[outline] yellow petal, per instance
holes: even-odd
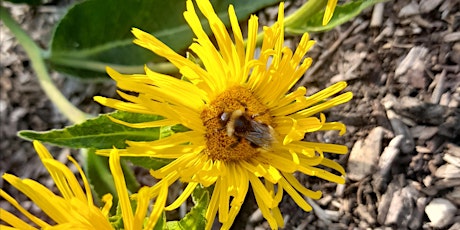
[[[0,208],[0,219],[4,221],[15,228],[9,228],[11,229],[19,229],[29,230],[33,230],[37,229],[33,227],[14,215],[6,210],[2,208]],[[7,229],[10,227],[6,226],[0,225],[1,228],[0,229]]]
[[[42,228],[46,228],[50,226],[50,225],[35,216],[22,207],[16,200],[4,191],[1,188],[0,190],[0,196],[2,197],[11,204],[17,209],[26,217],[31,220],[31,221],[37,225]],[[4,220],[9,223],[4,217],[3,215],[0,215],[0,219]]]
[[[114,180],[115,186],[119,199],[122,215],[125,230],[126,229],[136,229],[133,215],[131,205],[127,188],[126,189],[126,184],[120,163],[120,160],[117,149],[113,149],[110,154],[109,162],[109,166]]]
[[[335,8],[337,4],[337,0],[328,0],[327,4],[323,18],[323,22],[322,23],[323,26],[328,24],[328,23],[331,19],[333,15]]]
[[[192,183],[189,183],[182,193],[173,203],[166,207],[165,206],[165,211],[169,211],[177,209],[181,204],[185,202],[194,190],[198,184],[199,183],[194,182],[190,182]]]

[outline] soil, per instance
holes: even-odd
[[[315,62],[299,84],[306,86],[310,94],[320,90],[338,81],[345,80],[349,85],[346,90],[353,92],[354,97],[349,103],[333,108],[326,112],[327,121],[341,121],[347,125],[347,133],[341,137],[335,132],[316,133],[307,136],[307,140],[344,144],[350,148],[350,154],[339,156],[327,155],[344,166],[347,172],[347,181],[345,185],[338,185],[300,174],[296,175],[307,188],[323,191],[323,199],[309,202],[313,205],[313,212],[305,212],[286,194],[280,207],[286,223],[285,229],[460,229],[460,31],[460,3],[456,0],[403,0],[383,3],[383,8],[371,7],[354,19],[328,32],[310,34],[317,43],[309,53]],[[0,174],[7,172],[23,178],[32,178],[49,187],[53,187],[53,182],[41,164],[30,142],[20,139],[16,134],[19,130],[31,130],[42,131],[62,128],[69,124],[44,94],[31,67],[28,58],[21,47],[5,26],[1,23],[0,32],[1,49],[0,106]],[[34,8],[24,5],[2,4],[8,8],[15,18],[41,47],[47,47],[52,29],[65,10],[71,3],[67,1],[58,1]],[[109,112],[91,99],[95,95],[112,96],[115,91],[114,83],[109,81],[94,83],[80,81],[51,71],[53,78],[66,97],[83,111],[93,114]],[[249,197],[235,224],[235,229],[269,229],[268,223],[262,218]],[[42,216],[39,209],[25,197],[1,179],[0,186],[33,213]],[[78,151],[49,147],[50,151],[60,160],[66,162],[65,155],[72,154],[78,157]],[[271,24],[275,11],[271,8],[258,13],[263,25]],[[286,43],[294,48],[299,40],[299,36],[288,36]],[[301,3],[287,3],[287,15]],[[14,210],[2,199],[0,206],[8,210]]]

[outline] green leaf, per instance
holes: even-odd
[[[134,0],[130,1],[120,0],[89,0],[77,4],[71,8],[58,25],[53,36],[49,60],[56,69],[82,78],[91,79],[98,77],[106,77],[105,67],[110,66],[123,73],[141,73],[145,63],[152,62],[156,63],[163,60],[151,52],[132,43],[133,37],[130,31],[134,27],[144,30],[152,34],[176,51],[183,52],[191,44],[193,35],[182,15],[185,9],[185,0]],[[279,2],[279,0],[238,1],[236,0],[214,0],[212,2],[217,13],[229,25],[227,11],[229,3],[234,4],[239,20],[245,19],[252,13],[269,5]]]
[[[178,230],[176,229],[185,230],[198,230],[205,229],[206,223],[206,219],[205,217],[210,198],[209,197],[210,192],[210,188],[204,188],[200,185],[196,187],[196,188],[192,194],[193,202],[194,200],[195,205],[185,217],[178,221],[169,221],[166,225],[166,229],[171,229]]]
[[[150,141],[157,140],[160,135],[160,128],[131,128],[114,122],[109,119],[109,115],[117,119],[134,123],[158,120],[163,118],[159,116],[133,113],[118,111],[113,113],[101,115],[93,119],[90,119],[80,124],[75,125],[58,130],[53,130],[44,132],[28,131],[20,131],[19,136],[26,139],[33,140],[37,140],[60,146],[64,146],[72,148],[85,148],[106,149],[110,149],[114,147],[121,149],[126,147],[125,140],[138,141]]]
[[[131,113],[122,111],[118,111],[113,113],[101,115],[96,118],[88,120],[80,124],[75,125],[58,130],[54,130],[43,132],[39,132],[27,130],[19,132],[19,136],[25,139],[32,140],[37,140],[60,146],[64,146],[72,148],[83,148],[106,149],[110,149],[114,147],[122,149],[127,147],[126,140],[135,141],[152,141],[169,136],[177,132],[184,132],[190,130],[181,125],[169,126],[158,128],[131,128],[114,122],[109,119],[109,116],[126,122],[135,123],[153,121],[163,119],[159,116],[143,114]],[[149,169],[158,169],[170,163],[172,159],[166,159],[143,157],[125,157],[123,158],[130,161],[134,164]],[[134,183],[135,179],[131,176],[128,181],[131,189],[137,188],[137,184]]]
[[[163,212],[161,217],[159,217],[159,219],[157,221],[153,230],[163,230],[167,229],[166,226],[166,216],[165,212]]]
[[[132,193],[136,193],[139,190],[140,186],[139,182],[138,182],[133,170],[129,165],[127,165],[125,160],[123,158],[120,162],[123,173],[124,176],[127,189]]]
[[[203,187],[201,184],[197,186],[191,195],[193,201],[195,205],[195,209],[196,208],[200,209],[198,208],[202,207],[206,208],[208,206],[209,200],[209,194],[212,194],[214,187],[215,186]]]
[[[324,9],[311,17],[301,17],[297,18],[296,22],[293,22],[285,27],[285,32],[292,34],[302,34],[306,32],[316,32],[327,31],[348,21],[360,14],[363,10],[377,3],[387,1],[385,0],[355,0],[342,5],[337,5],[331,20],[327,25],[323,26],[322,23],[324,13]]]
[[[149,157],[125,157],[124,159],[131,161],[134,165],[140,166],[145,168],[150,169],[156,170],[168,164],[174,160],[172,159],[165,159]],[[161,127],[160,130],[160,136],[159,134],[160,139],[171,135],[174,133],[178,132],[182,132],[189,131],[189,129],[179,124],[180,125]]]
[[[97,201],[100,202],[100,200],[104,195],[108,193],[112,194],[113,198],[113,203],[116,204],[118,203],[118,194],[117,194],[113,178],[109,168],[108,158],[96,155],[94,149],[90,149],[84,156],[86,157],[85,161],[86,165],[84,165],[85,173],[87,177],[89,182],[92,186],[92,188],[95,193]],[[112,214],[115,210],[116,206],[114,205],[111,210]]]
[[[135,165],[143,167],[149,169],[157,170],[173,161],[172,159],[151,158],[147,157],[122,157],[127,160],[128,160],[134,164]]]

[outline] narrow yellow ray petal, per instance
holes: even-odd
[[[148,219],[147,218],[147,223],[144,229],[153,229],[158,219],[161,215],[163,211],[164,207],[166,203],[168,192],[168,188],[169,184],[167,182],[166,184],[161,186],[160,189],[159,194],[155,203],[152,211]]]
[[[126,184],[120,163],[120,158],[118,154],[118,149],[113,149],[110,154],[109,163],[110,170],[114,179],[115,186],[119,199],[121,210],[124,226],[125,229],[133,229],[134,223],[135,225],[130,201],[127,188],[126,189]]]
[[[157,115],[150,110],[141,105],[132,103],[124,102],[115,99],[102,97],[103,96],[96,96],[92,98],[97,102],[105,106],[113,108],[118,110],[134,112],[135,113],[148,114]]]
[[[90,186],[88,181],[84,172],[80,166],[74,158],[70,156],[68,156],[68,159],[72,162],[79,172],[85,188],[87,201],[88,202],[88,206],[92,206],[93,204],[93,197],[92,195]]]
[[[306,202],[304,198],[300,196],[294,188],[293,188],[284,178],[280,180],[279,185],[281,185],[283,188],[291,197],[296,203],[300,207],[307,212],[312,210],[312,207]]]
[[[158,150],[176,146],[189,142],[193,143],[202,144],[204,140],[203,139],[202,135],[200,132],[192,131],[188,131],[186,132],[181,132],[173,134],[170,136],[160,139],[152,141],[146,141],[142,142],[138,141],[127,141],[126,143],[130,146],[132,147],[137,146],[142,147],[140,146],[145,146],[146,144],[150,145],[146,147],[152,149],[158,149]]]
[[[2,208],[0,208],[0,220],[4,221],[15,228],[10,228],[12,229],[19,229],[29,230],[33,230],[37,229],[33,227],[14,215],[15,214],[13,214]],[[9,229],[2,226],[1,227],[0,229]]]
[[[342,136],[346,131],[346,127],[343,123],[339,122],[327,122],[322,125],[322,127],[318,130],[324,131],[333,130],[337,130],[339,131],[339,135]]]
[[[346,175],[346,173],[343,167],[338,163],[334,161],[327,158],[324,158],[322,162],[321,161],[321,165],[323,165],[327,167],[331,168],[339,172],[344,176]]]
[[[314,106],[304,110],[302,110],[292,115],[292,117],[297,118],[304,117],[308,117],[328,109],[335,106],[345,103],[352,99],[353,96],[351,92],[347,92],[345,93],[340,95],[332,99]]]
[[[140,188],[137,194],[132,195],[131,198],[132,199],[137,201],[136,208],[133,218],[135,223],[143,223],[145,218],[146,218],[150,203],[151,199],[150,200],[148,188],[145,186],[141,188]],[[141,229],[142,224],[138,224],[139,229]]]
[[[178,124],[178,121],[176,121],[169,119],[165,119],[147,122],[135,123],[131,123],[127,122],[108,116],[109,119],[114,122],[128,127],[135,128],[149,128],[167,126],[172,126]]]
[[[245,58],[244,45],[244,41],[240,26],[239,25],[238,21],[233,5],[230,5],[228,11],[231,25],[234,38],[235,42],[235,48],[238,55],[238,59],[244,62]],[[245,78],[243,74],[240,74],[241,80],[240,78],[239,82],[245,82]]]
[[[16,230],[19,229],[14,227],[3,225],[4,224],[0,224],[0,229],[5,230]]]
[[[205,216],[207,221],[205,230],[206,229],[209,230],[211,229],[214,222],[215,217],[219,207],[219,203],[218,203],[220,195],[220,193],[222,190],[221,184],[218,180],[215,184],[214,189],[212,193],[211,199],[207,208]]]
[[[337,0],[328,0],[325,11],[323,18],[322,24],[323,26],[328,24],[332,17],[336,6],[337,4]]]
[[[41,228],[46,228],[50,226],[49,224],[38,218],[25,209],[12,197],[4,191],[5,190],[0,189],[0,196],[2,197],[11,204],[25,216],[29,219],[34,223],[36,224]],[[1,216],[0,214],[0,218],[3,219]],[[4,174],[4,176],[6,175],[8,174]]]
[[[293,142],[293,143],[299,146],[302,146],[306,148],[314,148],[312,149],[318,148],[322,150],[323,152],[327,152],[339,154],[346,154],[348,151],[348,147],[343,145],[334,144],[324,143],[313,142],[297,141]]]
[[[181,204],[185,202],[194,190],[198,184],[199,183],[194,182],[190,182],[192,183],[189,183],[182,193],[173,203],[166,207],[165,206],[165,211],[169,211],[177,209]]]
[[[260,161],[265,161],[272,165],[276,168],[282,171],[287,172],[293,172],[296,170],[297,164],[293,164],[292,160],[286,157],[286,153],[283,147],[283,152],[277,151],[273,152],[269,152],[257,157],[260,157]]]
[[[67,166],[55,160],[48,159],[43,161],[43,163],[50,173],[52,177],[64,198],[67,199],[76,198],[82,201],[88,201],[85,194],[82,189],[77,179]]]
[[[325,170],[317,168],[307,165],[300,165],[298,168],[300,172],[311,176],[315,176],[332,182],[340,184],[344,184],[345,182],[345,177],[343,176],[339,176]]]
[[[284,226],[284,219],[279,208],[278,207],[274,207],[271,211],[272,215],[276,221],[278,223],[279,227],[283,228]]]
[[[247,82],[247,80],[249,76],[251,66],[250,63],[252,59],[253,59],[257,41],[258,25],[258,20],[257,16],[253,15],[251,15],[248,21],[248,34],[246,47],[245,56],[245,62],[244,60],[245,65],[244,72],[241,74],[243,75],[242,82]]]
[[[264,217],[267,221],[272,229],[278,229],[279,224],[278,223],[278,222],[273,216],[270,209],[269,208],[264,201],[264,197],[257,193],[254,193],[255,199],[256,197],[256,202]]]
[[[271,112],[275,111],[275,109],[286,106],[293,102],[297,100],[300,100],[300,98],[305,97],[306,92],[307,92],[306,88],[302,86],[302,87],[297,88],[296,90],[288,94],[287,94],[280,98],[276,101],[268,102],[266,106],[271,107]]]
[[[271,197],[268,191],[267,191],[265,187],[262,183],[259,178],[258,178],[252,174],[249,174],[249,180],[251,184],[255,195],[261,197],[263,201],[266,206],[271,208],[272,204],[273,204],[273,200],[272,195]]]
[[[304,187],[292,174],[284,173],[283,174],[283,175],[289,184],[292,185],[293,188],[301,193],[306,196],[316,200],[321,198],[322,194],[322,192],[320,191],[313,191]]]
[[[219,222],[223,223],[227,222],[228,218],[229,206],[229,200],[230,198],[228,192],[228,188],[229,186],[227,177],[220,177],[219,180],[221,181],[221,185],[223,188],[220,193],[219,200]]]
[[[277,38],[275,47],[275,51],[277,51],[277,55],[274,58],[273,64],[274,63],[276,63],[280,60],[276,60],[281,57],[281,53],[283,48],[284,40],[284,2],[280,2],[278,9],[278,16],[277,21],[273,27],[279,26],[279,29],[276,31],[279,31],[280,34],[277,36],[275,37]]]
[[[68,209],[69,204],[61,197],[57,196],[45,187],[39,183],[35,181],[27,179],[21,180],[17,178],[8,178],[4,174],[4,179],[9,182],[9,183],[28,197],[49,216],[53,220],[58,223],[62,223],[69,222],[71,217],[65,214]]]

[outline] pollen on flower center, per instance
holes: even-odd
[[[201,114],[201,118],[206,129],[206,152],[213,160],[230,161],[236,161],[248,159],[258,154],[265,143],[269,146],[271,139],[266,137],[271,137],[271,127],[272,123],[270,114],[268,108],[264,105],[246,88],[242,86],[236,86],[226,90],[210,103],[208,107],[203,110]],[[257,141],[251,141],[251,137],[249,133],[260,135]]]

